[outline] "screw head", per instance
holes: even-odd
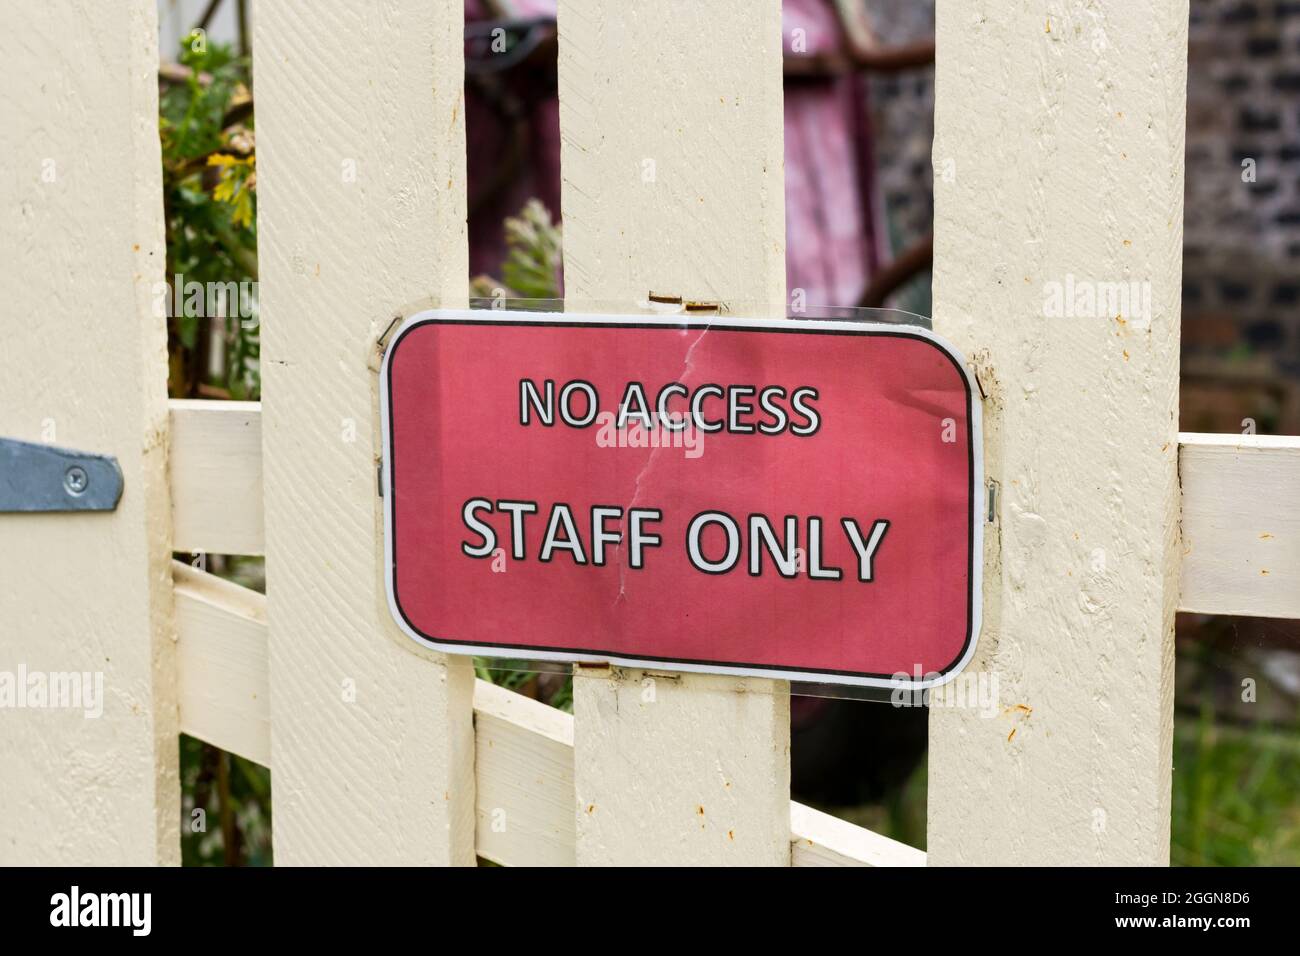
[[[79,496],[86,491],[89,482],[87,472],[81,466],[72,466],[67,469],[64,478],[64,486],[67,492],[74,496]]]

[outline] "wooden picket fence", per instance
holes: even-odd
[[[506,864],[924,865],[926,854],[789,800],[789,685],[763,680],[660,673],[648,703],[639,672],[584,667],[575,674],[573,717],[474,678],[469,662],[419,650],[389,619],[382,580],[381,503],[376,494],[378,340],[401,305],[425,297],[460,306],[468,296],[461,0],[263,0],[254,7],[263,403],[166,401],[165,325],[150,306],[165,261],[157,123],[155,0],[91,4],[52,0],[6,8],[0,46],[5,136],[0,285],[6,310],[0,381],[0,434],[117,455],[126,494],[113,514],[0,515],[0,666],[104,672],[107,699],[102,719],[45,711],[0,711],[0,863],[177,863],[179,855],[178,733],[184,732],[273,768],[277,863],[473,864],[476,855]],[[999,675],[999,715],[939,707],[930,712],[928,863],[1168,863],[1175,611],[1300,617],[1300,438],[1177,434],[1187,0],[1098,0],[1086,25],[1056,18],[1051,4],[938,4],[934,325],[973,361],[985,399],[986,470],[997,489],[986,540],[984,633],[973,669]],[[745,306],[758,315],[785,314],[781,28],[780,0],[561,0],[559,30],[566,293],[628,311],[651,290]],[[1042,283],[1069,275],[1151,282],[1151,320],[1043,318]],[[169,558],[193,552],[266,556],[266,598]]]

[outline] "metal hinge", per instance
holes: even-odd
[[[123,490],[123,477],[117,458],[0,437],[0,512],[48,512],[115,511]]]

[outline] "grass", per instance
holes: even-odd
[[[1184,866],[1300,866],[1300,735],[1294,728],[1285,733],[1263,726],[1244,728],[1215,723],[1212,709],[1206,706],[1199,717],[1178,720],[1175,725],[1171,863]]]

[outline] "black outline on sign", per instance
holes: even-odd
[[[393,496],[394,517],[388,529],[392,544],[386,556],[391,567],[392,601],[409,630],[434,644],[483,648],[498,648],[526,656],[529,650],[629,660],[632,655],[601,649],[491,643],[434,637],[416,627],[402,606],[397,582],[396,455],[392,393],[392,364],[397,347],[408,334],[423,325],[474,325],[504,327],[541,327],[575,329],[627,328],[671,331],[692,330],[778,334],[850,336],[915,339],[936,348],[955,367],[966,394],[967,454],[969,501],[966,635],[958,655],[941,670],[924,672],[943,679],[965,662],[972,641],[974,602],[981,597],[974,593],[974,534],[978,518],[975,480],[972,390],[966,370],[949,350],[931,336],[900,330],[870,328],[860,330],[811,328],[740,326],[704,322],[664,323],[626,322],[593,320],[570,322],[451,318],[423,318],[404,327],[388,347],[388,412],[389,494]],[[896,675],[770,663],[738,662],[635,654],[636,661],[787,672],[793,675],[828,675],[894,681]],[[916,681],[904,681],[892,686],[915,686]]]

